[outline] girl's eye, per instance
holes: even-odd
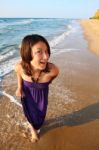
[[[41,54],[42,52],[40,50],[35,53]]]
[[[42,50],[39,50],[34,53],[36,54],[44,54],[42,53],[48,54],[48,53],[47,49],[44,53]]]

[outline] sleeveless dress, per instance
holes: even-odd
[[[31,82],[24,80],[23,80],[22,84],[22,88],[24,93],[24,97],[21,97],[21,101],[23,108],[24,113],[26,117],[29,122],[36,130],[40,129],[44,122],[46,114],[48,102],[48,98],[49,86],[50,80],[49,82],[39,83],[35,82]]]

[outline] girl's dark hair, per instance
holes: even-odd
[[[43,36],[35,34],[31,35],[29,35],[25,36],[23,40],[22,39],[22,44],[20,50],[21,57],[22,59],[21,64],[23,69],[25,73],[26,74],[30,76],[32,75],[31,71],[31,67],[30,62],[32,59],[32,54],[31,50],[32,52],[32,47],[39,42],[44,42],[46,44],[49,56],[50,56],[50,47],[47,41]],[[49,71],[48,66],[48,65],[47,63],[45,70],[42,71],[47,72]]]

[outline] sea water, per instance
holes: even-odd
[[[57,54],[62,51],[64,51],[64,49],[59,48],[59,50],[57,50],[57,45],[58,45],[71,33],[75,31],[75,28],[73,27],[76,27],[75,22],[76,24],[76,20],[72,19],[67,19],[43,18],[0,18],[0,82],[4,76],[9,73],[14,69],[14,66],[20,58],[20,52],[19,48],[23,37],[29,34],[39,34],[45,37],[48,41],[50,45],[51,49],[51,53],[54,54],[54,53]]]

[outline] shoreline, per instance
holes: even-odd
[[[12,150],[18,149],[25,150],[29,149],[30,150],[34,149],[37,150],[61,150],[67,149],[74,150],[94,150],[92,149],[99,150],[99,145],[98,141],[99,135],[98,129],[99,125],[99,79],[99,71],[98,66],[99,60],[96,55],[90,52],[90,51],[87,47],[86,42],[83,38],[83,35],[78,33],[74,33],[74,35],[70,35],[69,37],[65,39],[68,44],[69,45],[75,48],[74,46],[78,47],[80,50],[61,53],[52,57],[52,62],[59,65],[60,71],[60,75],[50,86],[49,98],[49,102],[46,119],[44,125],[41,130],[39,142],[34,144],[30,142],[28,138],[23,138],[21,134],[27,132],[23,124],[27,121],[26,120],[22,111],[21,107],[17,106],[16,104],[11,102],[7,97],[3,96],[0,97],[0,108],[1,122],[0,120],[1,131],[0,136],[2,137],[0,141],[0,146],[3,150],[14,149]],[[3,85],[9,85],[4,89],[8,94],[15,95],[16,86],[17,80],[16,82],[16,77],[14,71],[12,73],[6,76],[3,81]],[[12,86],[10,82],[7,82],[11,80],[11,79],[15,82]],[[75,36],[77,37],[75,40]],[[66,46],[64,42],[65,47]]]
[[[87,20],[81,20],[80,22],[84,30],[85,39],[87,39],[90,50],[95,53],[95,54],[99,56],[99,41],[98,43],[99,39],[99,27],[98,29],[99,25],[99,20],[97,19],[91,19]]]

